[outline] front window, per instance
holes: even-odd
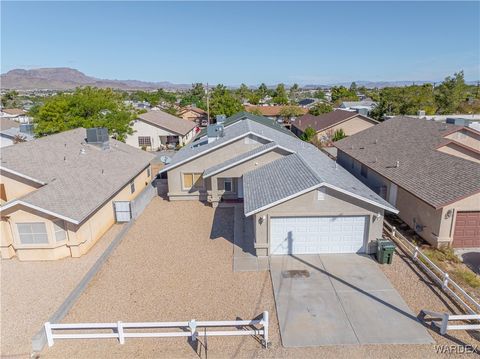
[[[191,189],[199,189],[204,187],[204,183],[203,178],[201,173],[184,173],[183,176],[183,188],[188,190]]]
[[[225,179],[224,182],[224,190],[227,192],[232,192],[233,190],[232,180],[230,177],[229,179]]]
[[[44,222],[32,222],[28,223],[17,223],[17,229],[19,234],[20,244],[48,244],[48,236],[46,226]]]
[[[66,240],[67,236],[66,237],[65,224],[63,220],[54,220],[53,223],[54,224],[55,238],[56,242],[60,242]]]

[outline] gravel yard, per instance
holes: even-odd
[[[44,323],[57,309],[115,237],[122,226],[116,224],[101,238],[87,254],[79,258],[67,258],[55,261],[33,262],[21,262],[14,258],[0,261],[1,289],[0,301],[1,307],[1,352],[2,356],[30,357],[32,336],[42,327]]]
[[[371,357],[376,358],[420,358],[437,356],[434,345],[365,345],[335,346],[287,349],[281,346],[269,272],[232,272],[233,209],[228,208],[214,209],[197,202],[168,202],[156,197],[150,204],[68,315],[63,322],[142,321],[173,321],[194,319],[201,320],[224,320],[253,318],[266,309],[271,313],[270,350],[264,350],[256,340],[250,337],[217,337],[208,339],[208,357],[292,357],[315,358],[323,356],[341,358]],[[203,345],[193,346],[185,339],[127,339],[123,346],[115,340],[57,341],[53,347],[45,350],[41,355],[50,358],[162,357],[167,358],[206,358]],[[409,261],[396,255],[393,265],[381,268],[414,312],[418,313],[422,308],[451,311],[449,304],[442,295],[437,296],[428,282],[411,267]],[[454,332],[449,340],[429,331],[439,345],[478,345],[477,341],[465,332]]]

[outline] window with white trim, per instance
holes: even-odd
[[[48,244],[48,235],[45,223],[43,222],[30,222],[26,223],[17,223],[17,228],[19,236],[20,242],[22,244]]]
[[[322,187],[317,190],[317,200],[325,200],[326,193],[326,189]]]
[[[63,220],[59,219],[53,221],[54,227],[55,237],[55,241],[58,242],[65,241],[67,238],[65,227],[65,223]]]
[[[148,136],[139,136],[138,139],[138,143],[140,147],[145,146],[151,146],[151,138]]]
[[[232,192],[233,190],[233,182],[231,178],[225,178],[224,181],[224,188],[225,192]]]

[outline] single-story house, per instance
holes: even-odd
[[[0,118],[10,119],[16,121],[20,123],[30,123],[30,118],[25,110],[17,108],[2,108],[0,111]]]
[[[281,254],[330,253],[372,253],[375,249],[373,243],[375,239],[381,237],[384,211],[397,212],[395,208],[311,144],[303,142],[282,126],[267,118],[242,112],[227,119],[221,124],[210,125],[207,131],[200,133],[194,142],[182,148],[160,172],[168,178],[168,200],[198,200],[207,202],[216,207],[223,202],[242,202],[246,221],[251,221],[254,229],[253,242],[257,256]]]
[[[34,139],[33,132],[33,124],[21,123],[12,120],[7,118],[0,118],[0,147],[4,147],[12,145],[18,143],[23,142],[30,141]]]
[[[161,149],[172,148],[179,146],[183,146],[191,141],[194,137],[197,127],[195,123],[172,115],[166,112],[159,110],[152,110],[145,113],[138,115],[137,119],[132,122],[133,135],[127,135],[126,143],[134,147],[140,148],[151,151],[156,151]]]
[[[193,106],[189,106],[180,111],[179,115],[183,119],[191,121],[195,123],[199,126],[206,126],[208,125],[208,121],[207,112],[202,109]]]
[[[411,227],[420,236],[435,247],[449,246],[457,248],[464,247],[480,247],[480,132],[466,127],[406,117],[396,117],[334,144],[338,149],[337,162],[399,210],[399,217]]]
[[[377,103],[371,100],[364,100],[360,101],[345,101],[340,104],[339,108],[347,110],[350,110],[358,112],[362,114],[367,115],[376,107]]]
[[[0,168],[1,173],[0,188],[1,201],[0,210],[0,250],[2,258],[10,258],[16,256],[21,260],[53,260],[65,257],[79,257],[87,252],[96,242],[116,221],[128,221],[130,217],[130,203],[151,181],[150,161],[155,157],[146,152],[109,138],[106,129],[86,129],[80,128],[2,148]]]
[[[338,110],[334,110],[334,111],[316,116],[309,114],[307,114],[296,119],[296,121],[292,122],[292,132],[300,137],[308,127],[313,128],[316,132],[316,136],[319,141],[325,142],[330,140],[336,131],[342,129],[346,136],[351,136],[366,129],[378,124],[378,122],[368,117],[352,111]]]
[[[243,107],[245,107],[245,111],[256,114],[259,114],[263,116],[284,124],[290,126],[291,121],[295,121],[295,118],[284,118],[281,113],[283,109],[287,107],[291,107],[292,106],[276,105],[247,105]],[[303,107],[298,107],[299,113],[304,114],[308,113],[308,109]]]

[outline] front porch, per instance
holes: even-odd
[[[244,195],[243,192],[243,181],[242,177],[220,177],[212,176],[207,187],[207,201],[215,208],[221,203],[225,203],[236,204],[234,203],[242,204]]]

